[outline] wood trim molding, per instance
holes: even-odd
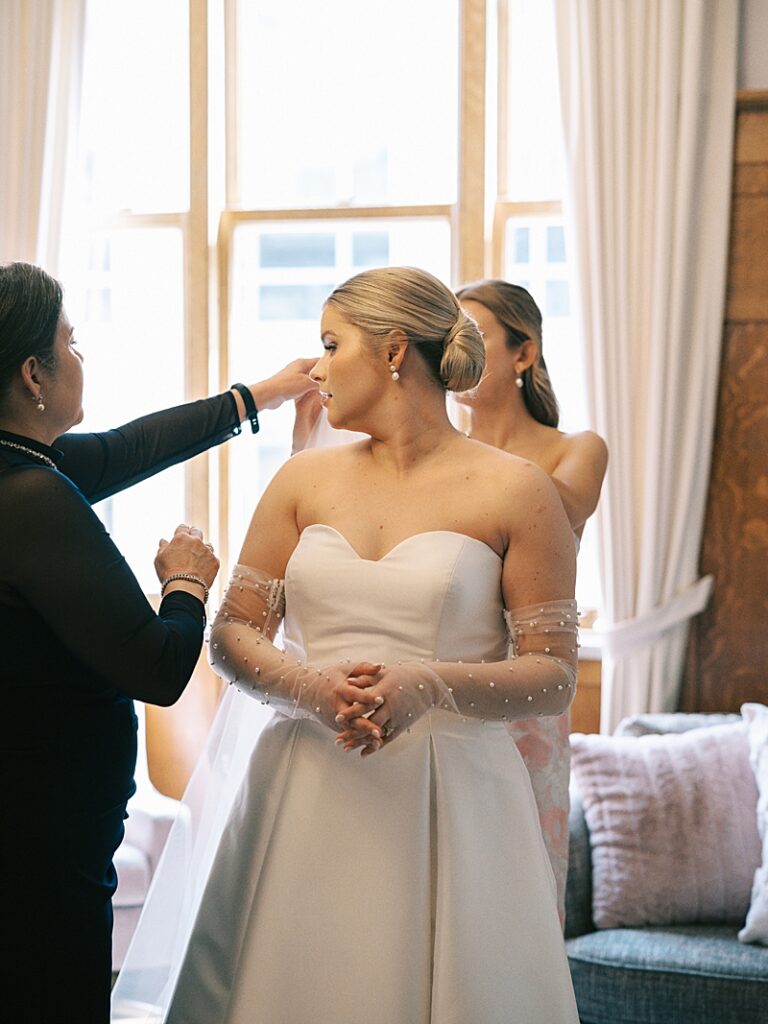
[[[218,366],[219,374],[218,383],[220,392],[226,390],[231,382],[229,378],[229,342],[230,268],[234,220],[226,210],[220,217],[216,248],[217,276],[218,350],[219,355]],[[229,445],[221,445],[218,450],[218,545],[219,557],[222,565],[226,566],[230,565],[229,549],[229,532],[227,528],[229,509]],[[218,586],[223,590],[226,580],[226,573],[220,575]]]
[[[224,122],[225,144],[225,200],[228,208],[237,204],[239,200],[239,147],[238,128],[239,124],[238,79],[238,47],[237,14],[238,0],[224,0],[224,87],[225,93]]]
[[[208,235],[208,0],[189,0],[190,125],[189,171],[190,189],[190,205],[187,229],[184,234],[185,292],[185,392],[188,398],[195,398],[209,394],[209,258]],[[209,533],[209,466],[207,454],[193,460],[187,465],[185,475],[185,503],[187,520],[201,526],[207,537]]]
[[[452,237],[452,280],[457,284],[485,277],[485,191],[486,171],[485,140],[486,93],[486,0],[460,0],[459,38],[460,42],[459,68],[460,100],[458,133],[459,150],[458,190]]]
[[[768,109],[768,90],[741,90],[737,92],[736,101],[736,109],[740,112],[744,110],[757,109]]]
[[[453,206],[446,204],[357,207],[356,206],[267,209],[228,209],[222,213],[222,223],[226,222],[230,230],[238,224],[261,221],[357,219],[428,218],[450,218],[454,210]]]
[[[509,7],[508,0],[497,0],[496,46],[497,76],[496,120],[496,153],[497,191],[503,194],[507,192],[509,177],[509,127],[509,47],[508,43],[509,25]]]

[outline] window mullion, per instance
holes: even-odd
[[[458,192],[454,220],[452,263],[454,283],[461,283],[485,276],[485,180],[486,58],[486,0],[462,0],[460,7],[460,26],[459,85],[460,91],[459,114]]]
[[[239,205],[240,191],[239,168],[239,88],[237,30],[238,0],[224,0],[224,36],[225,142],[225,201],[227,209],[231,209]]]
[[[190,208],[184,231],[185,335],[185,394],[187,399],[199,397],[208,393],[209,312],[208,301],[209,258],[208,252],[208,0],[189,0],[189,45],[190,187]],[[208,534],[209,530],[209,477],[207,456],[187,463],[185,478],[185,505],[188,521],[196,523]]]

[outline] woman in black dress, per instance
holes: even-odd
[[[164,595],[157,615],[90,505],[235,435],[246,413],[257,430],[257,407],[273,407],[313,386],[306,373],[315,360],[297,360],[268,381],[148,416],[103,434],[65,433],[82,419],[83,363],[65,313],[60,285],[39,268],[19,263],[0,267],[0,695],[3,737],[0,749],[0,913],[4,941],[0,993],[3,1019],[26,1024],[102,1024],[110,1018],[112,895],[117,884],[112,857],[122,838],[127,801],[133,793],[137,722],[132,699],[168,706],[180,696],[193,671],[202,645],[207,593],[218,571],[218,560],[195,527],[179,526],[170,542],[161,541],[155,564]]]

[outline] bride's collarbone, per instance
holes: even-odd
[[[300,531],[313,524],[325,525],[339,533],[364,558],[374,560],[415,535],[446,533],[461,534],[485,544],[502,556],[506,546],[507,526],[510,510],[508,503],[501,500],[493,476],[460,471],[452,473],[449,479],[437,479],[433,476],[396,481],[385,476],[365,472],[344,474],[342,480],[334,474],[327,474],[303,490],[298,505],[297,523]]]

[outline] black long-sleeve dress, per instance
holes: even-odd
[[[202,601],[182,591],[166,596],[156,615],[125,561],[90,505],[241,432],[234,397],[229,393],[154,414],[102,434],[66,434],[53,447],[0,431],[0,494],[0,910],[4,951],[0,961],[0,1005],[3,1017],[18,1024],[103,1024],[108,1021],[111,968],[111,897],[117,884],[111,857],[122,839],[126,804],[134,790],[137,724],[132,698],[168,705],[178,698],[192,674],[202,643],[205,615]],[[36,456],[11,445],[21,445],[54,461],[60,472]]]

